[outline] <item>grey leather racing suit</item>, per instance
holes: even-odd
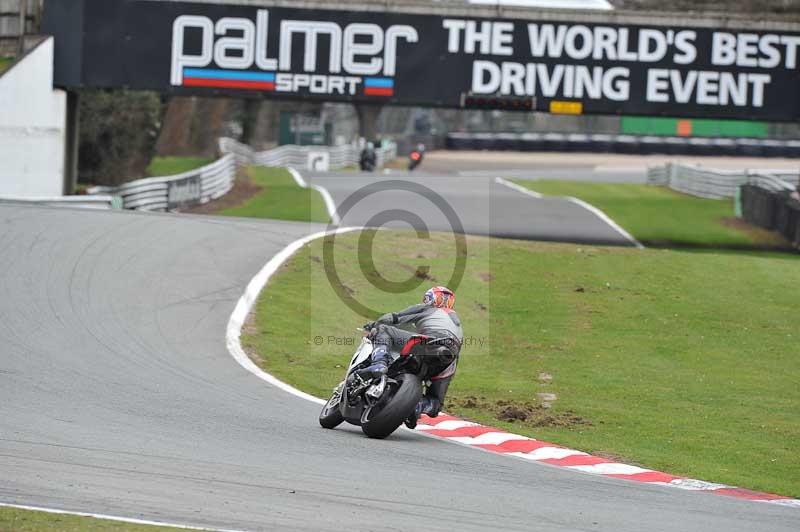
[[[423,412],[432,417],[438,416],[451,380],[455,373],[459,354],[464,338],[460,319],[453,310],[440,308],[424,304],[418,304],[396,313],[389,313],[382,316],[373,324],[377,331],[373,339],[375,347],[372,358],[374,362],[384,361],[388,364],[396,357],[409,339],[415,334],[427,336],[432,340],[442,340],[454,355],[452,360],[439,361],[440,367],[436,368],[437,374],[431,378],[431,383],[423,399]]]

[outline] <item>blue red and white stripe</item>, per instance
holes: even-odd
[[[262,72],[208,69],[184,68],[183,75],[183,86],[195,87],[226,88],[266,91],[275,91],[275,72]]]
[[[370,96],[377,96],[390,97],[394,95],[394,81],[392,78],[374,77],[364,78],[364,94]]]

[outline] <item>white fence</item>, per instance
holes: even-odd
[[[88,190],[89,194],[121,197],[123,208],[150,211],[166,211],[193,204],[202,204],[220,197],[230,191],[235,181],[237,166],[255,165],[266,166],[288,166],[315,169],[315,162],[322,156],[330,168],[341,168],[358,164],[361,150],[355,145],[347,145],[338,147],[316,146],[311,147],[288,145],[265,151],[257,152],[248,146],[226,137],[219,140],[220,152],[224,154],[222,158],[204,167],[171,176],[146,178],[130,182],[117,187],[96,186]],[[376,149],[378,167],[396,157],[396,145],[392,144],[388,148]]]
[[[203,167],[172,176],[146,178],[126,183],[118,187],[95,186],[87,192],[91,194],[104,194],[122,197],[124,208],[151,211],[164,211],[174,209],[189,204],[204,203],[220,197],[227,193],[233,186],[236,174],[236,157],[231,153],[212,163]]]
[[[234,154],[239,165],[278,166],[288,166],[311,170],[316,169],[315,162],[321,154],[326,154],[329,168],[336,169],[359,165],[361,149],[355,144],[332,147],[326,146],[308,146],[286,145],[264,151],[257,152],[248,146],[229,138],[223,138],[219,140],[220,152]],[[393,143],[387,147],[376,149],[378,167],[382,166],[397,157],[397,146]]]
[[[663,166],[649,167],[647,173],[648,183],[653,184],[667,186],[677,191],[695,196],[714,199],[731,198],[735,196],[738,187],[746,183],[756,184],[761,183],[775,190],[793,189],[800,179],[800,171],[752,169],[736,170],[728,170],[712,169],[699,166],[681,163],[668,163]]]
[[[798,179],[791,181],[785,175],[783,179],[777,175],[762,173],[751,173],[748,180],[748,184],[754,185],[774,192],[791,191],[796,188]]]

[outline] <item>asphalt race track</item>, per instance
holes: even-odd
[[[388,174],[351,172],[319,173],[304,173],[310,182],[324,187],[330,192],[345,225],[382,225],[374,216],[394,210],[408,211],[423,220],[428,229],[438,231],[454,231],[453,223],[443,215],[442,207],[431,200],[432,195],[425,189],[401,190],[394,182],[410,182],[433,191],[443,203],[451,207],[465,233],[509,238],[608,245],[629,246],[634,245],[596,215],[581,206],[561,198],[552,197],[534,198],[499,184],[491,176],[459,176],[421,170],[412,174],[396,171]],[[356,202],[359,192],[377,184],[379,191]],[[385,224],[389,227],[409,227],[409,223],[396,222]]]
[[[707,531],[798,530],[800,515],[796,509],[591,476],[482,452],[402,430],[386,441],[368,440],[355,427],[326,431],[317,426],[318,407],[268,385],[240,367],[227,352],[223,339],[227,321],[248,280],[286,243],[320,228],[302,224],[0,205],[0,502],[39,506],[221,528],[315,530],[395,530],[421,527],[427,530],[702,530]]]

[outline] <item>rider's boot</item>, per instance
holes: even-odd
[[[357,374],[363,378],[378,378],[387,373],[390,359],[390,356],[385,346],[377,346],[374,350],[371,356],[372,364],[366,368],[358,371]]]
[[[413,414],[406,419],[404,423],[410,429],[416,428],[419,419],[423,413],[427,414],[431,411],[432,403],[431,398],[423,397],[418,403]],[[438,415],[438,412],[435,414]]]

